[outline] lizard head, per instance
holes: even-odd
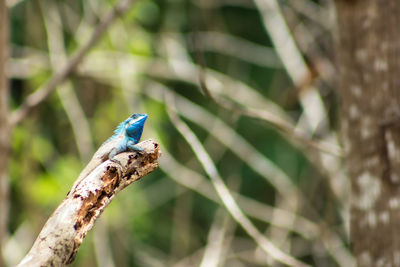
[[[142,134],[144,125],[149,115],[145,114],[141,114],[135,113],[124,122],[125,126],[126,135],[130,138],[133,138],[135,143],[139,142],[140,139]]]

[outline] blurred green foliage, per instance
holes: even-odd
[[[160,83],[170,91],[195,103],[222,120],[266,158],[286,173],[310,201],[310,206],[317,208],[318,214],[310,212],[308,208],[300,207],[296,212],[317,222],[328,213],[327,223],[343,228],[336,203],[321,174],[305,156],[303,150],[293,146],[289,139],[266,122],[240,115],[217,104],[205,96],[198,87],[198,72],[191,81],[178,78],[189,68],[173,64],[173,59],[186,60],[195,65],[199,63],[190,37],[193,32],[220,32],[268,48],[272,48],[271,38],[265,30],[258,10],[252,1],[216,1],[186,0],[156,1],[145,0],[136,2],[131,10],[122,18],[117,19],[79,67],[69,78],[73,94],[77,97],[79,106],[65,106],[60,94],[55,93],[27,116],[13,131],[10,177],[12,189],[11,201],[10,232],[15,233],[24,222],[31,222],[32,239],[45,220],[65,196],[88,159],[82,157],[72,125],[78,121],[71,121],[69,114],[78,108],[83,110],[90,132],[77,133],[91,137],[87,147],[92,153],[110,136],[117,125],[133,112],[147,112],[149,119],[142,139],[155,138],[162,143],[162,150],[167,151],[180,163],[204,176],[205,174],[190,148],[168,118],[165,104],[155,100],[148,88],[149,84]],[[120,193],[100,218],[104,232],[95,227],[85,240],[72,266],[105,266],[97,261],[110,256],[116,266],[151,266],[151,260],[170,266],[189,256],[197,265],[202,254],[196,255],[207,243],[209,231],[220,205],[172,180],[165,171],[159,169]],[[61,35],[64,39],[65,52],[69,56],[84,43],[104,16],[118,1],[20,1],[11,8],[11,42],[12,62],[18,67],[11,79],[11,108],[16,109],[27,97],[55,74],[49,58],[51,52],[47,41],[46,23],[57,23],[52,16],[59,16]],[[203,49],[202,53],[205,59],[206,68],[227,75],[235,83],[242,82],[263,97],[276,103],[296,121],[302,113],[297,92],[282,67],[259,65],[216,49]],[[244,196],[271,206],[280,205],[280,199],[275,188],[244,161],[202,127],[213,129],[214,125],[200,125],[186,118],[184,120],[203,143],[229,187]],[[252,254],[256,246],[239,226],[230,231],[232,246],[223,266],[263,266],[266,260]],[[319,241],[303,239],[299,241],[298,234],[288,230],[288,238],[294,238],[293,249],[298,257],[314,265],[336,266],[335,259],[326,251],[310,255],[312,248]],[[253,221],[261,232],[269,233],[271,224],[258,220]],[[291,19],[297,15],[288,2],[281,4]],[[333,98],[330,104],[329,116],[335,116],[335,102]],[[100,246],[105,246],[109,254],[99,256]],[[22,58],[27,62],[28,70],[23,72]],[[165,74],[159,75],[157,69],[169,68]],[[325,209],[325,205],[333,205],[333,212]],[[240,251],[249,251],[249,255],[242,255]],[[323,84],[329,93],[330,84]],[[104,243],[98,242],[97,234]]]

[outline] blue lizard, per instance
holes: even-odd
[[[144,125],[148,117],[148,114],[141,114],[135,113],[119,125],[114,132],[114,133],[108,140],[103,143],[93,156],[91,160],[80,174],[73,187],[75,187],[79,184],[81,180],[88,176],[95,168],[104,162],[109,159],[110,160],[119,163],[115,160],[115,156],[120,153],[128,151],[135,151],[139,152],[143,150],[136,145],[140,140],[143,131]]]
[[[109,153],[108,157],[112,160],[114,159],[115,155],[125,151],[142,151],[141,147],[135,146],[140,140],[143,131],[144,125],[148,117],[148,114],[141,114],[135,113],[119,125],[114,132],[114,135],[109,138],[103,145],[109,142],[113,142],[113,147]],[[115,139],[117,141],[115,144]]]

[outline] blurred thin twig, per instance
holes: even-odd
[[[312,79],[312,73],[303,58],[299,50],[282,13],[279,4],[278,0],[270,0],[266,1],[262,0],[254,0],[255,3],[260,13],[264,27],[268,33],[280,58],[286,70],[294,85],[298,88],[302,88],[299,95],[299,99],[304,111],[299,121],[298,126],[310,135],[321,125],[326,126],[327,115],[322,102],[316,88],[314,86],[310,86]]]
[[[301,199],[301,203],[305,201],[302,195],[295,186],[292,181],[284,171],[258,151],[258,150],[220,119],[203,109],[197,105],[182,97],[175,95],[174,98],[176,107],[181,115],[194,122],[206,130],[219,141],[227,147],[253,169],[257,173],[272,185],[281,194],[288,197],[294,194],[296,199]],[[146,91],[147,94],[156,99],[162,101],[161,97],[164,92],[169,90],[162,90],[163,87],[156,84],[153,86],[149,86]]]
[[[230,149],[234,153],[249,165],[252,169],[271,183],[281,195],[291,201],[295,201],[297,206],[299,200],[311,213],[315,214],[315,210],[311,207],[303,195],[289,184],[288,178],[285,173],[272,163],[232,130],[219,119],[214,117],[205,110],[185,99],[175,94],[174,98],[176,107],[181,115],[202,127]],[[316,238],[320,240],[326,249],[341,266],[353,266],[353,258],[341,239],[325,222],[321,221],[319,226],[315,226],[315,230],[311,230],[312,234],[316,234]],[[209,193],[209,190],[203,189],[194,177],[197,177],[192,173],[187,173],[187,176],[194,178],[189,181],[178,179],[176,181],[202,194],[208,198],[213,199]],[[238,201],[243,201],[241,204],[248,214],[256,218],[267,221],[273,224],[272,215],[268,217],[265,210],[263,213],[266,217],[261,219],[255,212],[257,204],[254,206],[246,200],[250,200],[238,195]],[[307,238],[312,238],[307,233],[310,229],[314,227],[297,214],[297,218],[293,230],[303,235]],[[162,102],[161,96],[166,89],[159,85],[153,84],[153,86],[148,86],[144,92],[152,98]],[[175,177],[178,173],[173,171],[168,167],[173,166],[171,159],[166,153],[161,160],[161,169],[166,170],[171,177]],[[280,215],[276,218],[282,218],[279,224],[289,230],[291,218],[285,219],[289,214],[284,215],[276,209],[272,211]],[[168,159],[169,164],[163,164],[163,161]],[[185,172],[180,167],[180,172]]]
[[[201,39],[197,37],[197,33],[192,34],[194,48],[199,67],[199,82],[200,88],[204,93],[207,96],[218,104],[229,110],[230,110],[239,114],[263,120],[269,123],[285,134],[291,137],[287,140],[294,140],[297,145],[305,145],[315,149],[341,157],[342,155],[341,149],[323,142],[311,139],[306,136],[300,131],[295,129],[295,126],[290,124],[290,122],[279,117],[271,113],[267,110],[258,110],[253,108],[240,105],[231,100],[213,95],[208,88],[206,81],[205,65],[204,56],[203,58]]]
[[[244,212],[253,218],[257,219],[278,227],[290,230],[307,239],[311,239],[316,238],[318,230],[318,226],[312,222],[301,216],[288,211],[276,208],[239,194],[233,193],[235,198]],[[205,177],[198,173],[177,162],[172,156],[166,152],[163,152],[163,156],[160,160],[160,168],[176,182],[186,187],[211,200],[219,203],[220,202],[212,186]],[[281,220],[272,221],[273,214],[278,214]],[[296,224],[291,226],[286,222],[291,220],[296,219]]]
[[[93,237],[94,249],[98,267],[114,267],[116,266],[113,259],[112,252],[112,248],[111,250],[112,245],[110,242],[108,227],[107,217],[103,216],[102,218],[97,221],[97,225],[93,230]]]
[[[283,68],[282,63],[274,49],[260,45],[232,35],[220,32],[206,31],[202,31],[198,32],[193,32],[188,34],[188,38],[193,40],[191,43],[193,52],[202,51],[208,51],[215,52],[241,59],[250,63],[264,67]],[[246,54],[242,52],[246,50]]]
[[[77,150],[79,151],[81,159],[85,162],[88,162],[94,150],[90,130],[89,124],[86,118],[81,105],[73,89],[72,82],[67,82],[59,85],[57,92],[60,100],[69,119],[75,137]],[[55,71],[60,71],[61,67],[67,63],[67,57],[64,45],[64,40],[61,25],[61,18],[56,6],[52,1],[45,3],[41,0],[40,4],[44,19],[44,23],[47,35],[47,42],[49,50],[49,56],[52,67]],[[43,12],[46,8],[47,12]]]
[[[219,208],[216,213],[214,220],[211,226],[209,231],[208,240],[200,267],[219,267],[224,260],[224,249],[226,236],[230,227],[231,223],[229,215],[223,208]]]
[[[322,27],[326,29],[328,29],[332,28],[332,26],[331,22],[328,18],[329,18],[329,12],[326,7],[323,7],[323,6],[312,1],[306,0],[290,0],[292,1],[288,1],[288,6],[289,5],[297,12],[301,14],[311,20],[317,23]]]
[[[38,105],[48,97],[56,88],[60,84],[65,80],[85,57],[88,52],[100,39],[103,34],[116,18],[122,15],[131,7],[134,2],[133,0],[124,0],[119,3],[102,19],[100,24],[96,28],[88,41],[74,53],[64,67],[63,67],[50,78],[47,82],[26,98],[24,102],[17,110],[12,113],[10,121],[11,121],[11,125],[15,125],[21,121],[28,113],[33,108]]]
[[[343,155],[342,149],[339,146],[335,135],[331,130],[331,144],[323,141],[312,140],[311,136],[316,129],[321,126],[327,127],[327,115],[320,96],[315,87],[307,85],[305,89],[300,92],[300,102],[303,107],[303,112],[296,126],[288,120],[274,114],[267,109],[258,109],[245,105],[241,105],[232,98],[226,97],[225,99],[217,94],[212,94],[207,85],[206,69],[201,47],[202,45],[201,40],[193,34],[196,57],[199,65],[198,71],[199,85],[204,94],[221,106],[238,114],[260,119],[271,124],[288,137],[287,140],[298,147],[303,148],[304,154],[317,168],[323,177],[327,177],[336,198],[341,199],[343,189],[334,182],[334,178],[337,170],[326,164],[326,159],[328,153],[336,157],[330,160],[335,161],[337,166],[340,159]],[[259,4],[264,20],[264,26],[271,31],[271,36],[280,55],[286,69],[296,86],[300,86],[304,82],[304,77],[311,77],[311,72],[303,60],[299,50],[298,50],[275,0],[272,0],[267,3]],[[290,61],[285,55],[290,52],[294,57],[294,62]],[[269,29],[276,25],[282,28],[282,32],[278,32],[274,29]],[[283,47],[280,45],[283,39],[287,40],[288,44]],[[267,12],[272,12],[273,16],[265,18]],[[176,45],[176,49],[183,49]]]
[[[174,107],[172,96],[167,94],[166,97],[167,110],[170,118],[174,124],[176,128],[182,135],[189,145],[205,170],[211,179],[212,183],[216,190],[224,205],[230,214],[266,253],[276,260],[290,266],[308,266],[308,265],[283,252],[269,241],[266,237],[262,235],[242,211],[237,204],[220,176],[218,171],[212,161],[212,160],[196,136],[184,122],[178,118],[177,114],[172,110]]]

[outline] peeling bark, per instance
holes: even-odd
[[[338,92],[340,97],[342,106],[341,115],[341,128],[347,159],[348,173],[351,180],[352,190],[351,215],[351,244],[359,266],[400,266],[400,104],[400,2],[395,0],[380,1],[374,0],[336,0],[339,28],[339,44],[338,49],[340,77],[340,88]]]
[[[158,166],[158,159],[161,154],[158,144],[151,140],[147,140],[137,145],[144,149],[144,153],[122,153],[117,155],[116,160],[122,164],[120,165],[109,160],[100,165],[78,184],[74,187],[48,220],[33,245],[30,251],[23,259],[18,266],[21,267],[27,266],[31,267],[40,266],[63,266],[73,261],[84,238],[88,232],[93,226],[95,221],[119,191],[156,169]]]

